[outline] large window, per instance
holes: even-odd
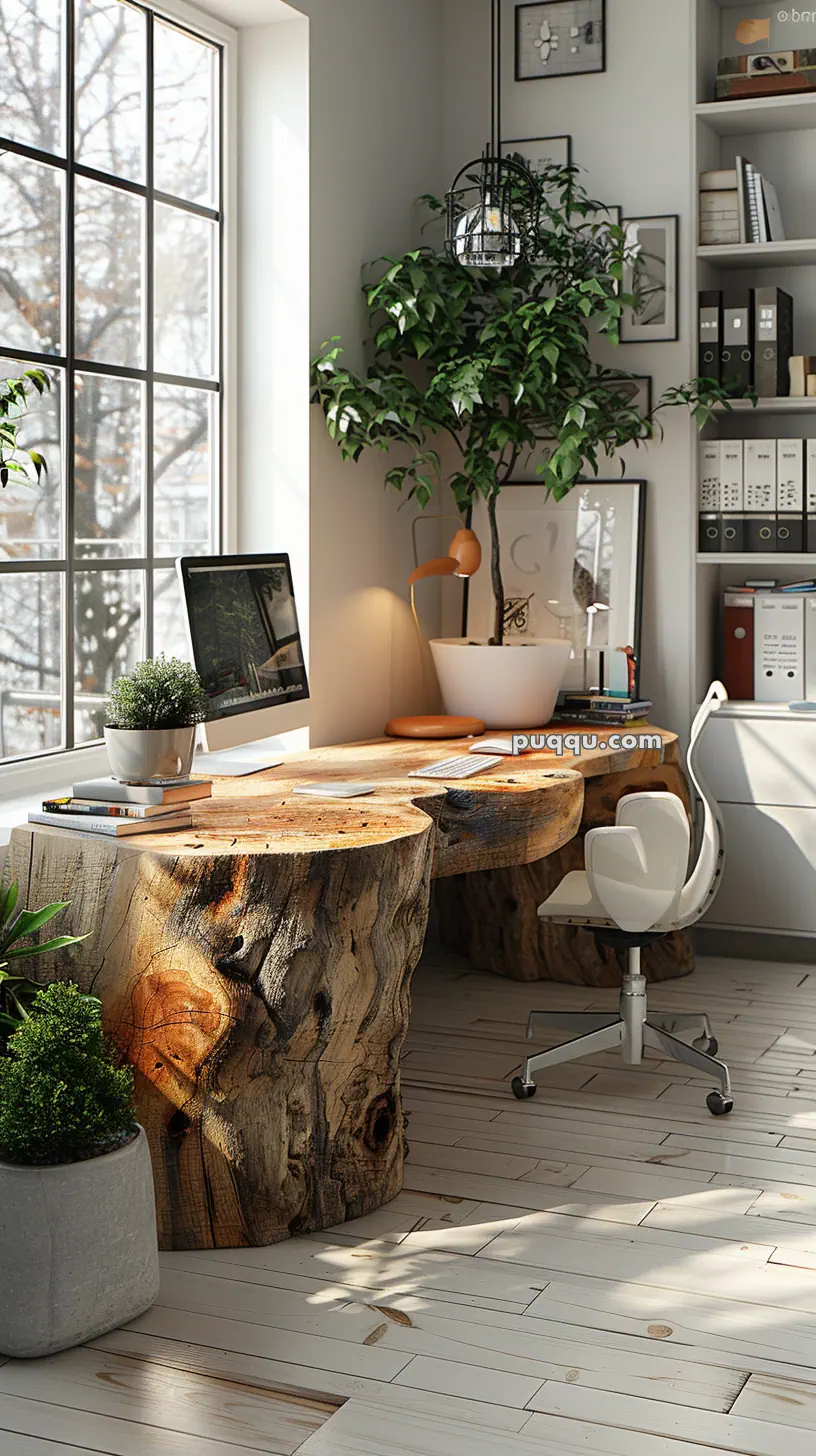
[[[20,430],[21,442],[44,453],[49,473],[40,485],[9,484],[0,494],[0,760],[88,743],[101,736],[105,695],[113,680],[146,654],[186,650],[174,557],[218,550],[221,386],[221,53],[218,45],[129,0],[0,0],[0,52],[4,59],[0,101],[0,377],[16,376],[27,364],[45,365],[54,383],[50,398],[36,402]]]

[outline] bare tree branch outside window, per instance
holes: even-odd
[[[36,402],[20,430],[24,445],[42,451],[49,468],[40,485],[9,484],[0,494],[0,760],[74,746],[102,736],[102,702],[115,677],[152,652],[187,653],[173,559],[217,549],[220,402],[220,49],[206,39],[125,0],[0,0],[0,50],[4,57],[4,84],[0,94],[0,370],[12,377],[32,363],[46,366],[54,382],[51,394]]]

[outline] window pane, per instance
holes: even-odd
[[[176,571],[172,569],[161,569],[154,573],[154,653],[177,657],[188,662],[192,657],[187,630],[185,613],[182,604],[181,591]]]
[[[213,494],[212,411],[217,397],[211,392],[158,384],[154,392],[154,552],[160,556],[205,554],[210,550],[211,506]]]
[[[143,490],[143,440],[144,386],[136,381],[86,374],[77,376],[75,396],[75,540],[77,557],[143,556],[142,502]]]
[[[61,688],[62,573],[32,573],[0,576],[0,758],[29,754],[59,747],[62,741]]]
[[[216,205],[216,145],[215,134],[218,54],[212,46],[157,20],[154,31],[154,172],[156,189],[207,205]]]
[[[76,351],[79,358],[119,365],[142,367],[144,362],[142,318],[143,234],[144,202],[136,196],[108,186],[76,177]]]
[[[0,341],[4,347],[50,353],[60,352],[61,339],[60,298],[61,260],[61,225],[64,191],[63,175],[52,168],[9,153],[0,158]]]
[[[77,6],[76,78],[76,157],[84,165],[138,181],[144,180],[145,99],[146,85],[146,27],[144,14],[119,0],[82,0]]]
[[[104,702],[115,678],[130,671],[143,656],[141,623],[143,587],[141,571],[78,571],[75,581],[75,735],[77,744],[101,737],[104,724]]]
[[[62,371],[51,369],[52,393],[41,397],[33,391],[29,398],[29,409],[20,426],[19,439],[23,447],[39,451],[44,456],[48,468],[37,483],[36,474],[24,457],[18,457],[28,470],[31,484],[26,485],[19,476],[11,475],[7,486],[0,493],[0,559],[54,559],[60,555],[60,541],[62,469],[61,448],[61,401],[64,384]],[[19,377],[27,366],[17,361],[0,358],[0,380]]]
[[[211,377],[215,353],[213,337],[213,281],[215,225],[207,220],[171,207],[157,205],[155,212],[155,366],[158,372],[201,378]]]
[[[62,88],[63,25],[64,21],[62,0],[0,0],[0,52],[4,57],[2,87],[0,91],[0,135],[58,154],[64,153]]]

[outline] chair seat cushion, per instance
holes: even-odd
[[[613,926],[614,922],[609,918],[600,902],[592,893],[586,871],[574,871],[567,874],[550,896],[537,910],[540,918],[561,923],[572,923],[587,925]]]

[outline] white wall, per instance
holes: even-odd
[[[241,550],[297,545],[298,560],[310,535],[310,673],[313,691],[312,741],[315,745],[379,734],[390,715],[418,710],[422,674],[404,586],[412,565],[409,512],[382,486],[387,457],[378,454],[344,466],[317,409],[308,410],[308,357],[331,335],[342,334],[352,363],[361,365],[365,317],[360,285],[361,267],[385,252],[401,252],[418,240],[414,197],[444,184],[440,153],[443,16],[437,0],[295,0],[309,21],[254,27],[241,31],[242,259],[242,409],[238,541]],[[311,221],[304,231],[305,201],[296,187],[295,219],[290,229],[284,221],[280,191],[304,163],[307,146],[311,165]],[[309,247],[311,300],[308,336],[302,324]],[[308,79],[304,73],[308,29]]]
[[[667,385],[682,383],[695,373],[691,335],[691,123],[692,29],[690,0],[607,0],[607,71],[603,74],[515,83],[513,57],[513,0],[504,0],[503,132],[506,138],[572,134],[574,160],[587,171],[583,180],[590,194],[622,207],[626,216],[679,213],[682,258],[681,342],[622,346],[614,352],[614,366],[652,375],[656,395]],[[646,451],[626,451],[628,473],[648,478],[647,537],[642,684],[654,699],[656,721],[685,728],[688,712],[692,564],[695,514],[692,485],[692,435],[686,414],[667,415],[665,442]],[[489,0],[444,0],[446,39],[445,107],[444,128],[446,174],[451,175],[482,148],[489,128]]]

